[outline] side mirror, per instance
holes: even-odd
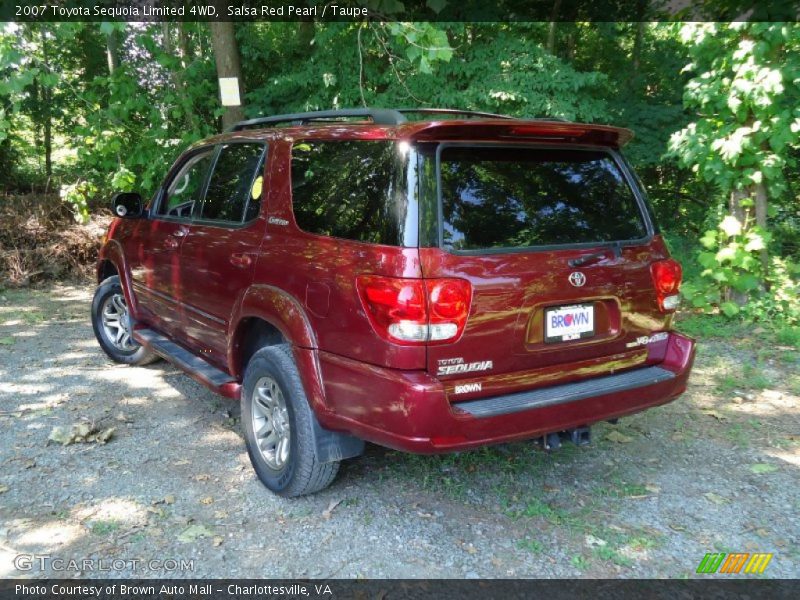
[[[143,216],[143,202],[140,194],[135,192],[121,192],[114,195],[112,199],[112,210],[115,216],[126,218],[138,218]]]

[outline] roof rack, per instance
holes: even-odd
[[[512,120],[517,118],[506,115],[486,112],[465,110],[453,109],[427,108],[405,108],[403,109],[397,109],[397,112],[403,114],[431,114],[460,115],[471,117],[495,118]]]
[[[280,115],[256,118],[237,123],[226,131],[230,132],[241,131],[248,128],[271,126],[279,124],[304,125],[312,121],[328,121],[347,118],[369,117],[374,124],[385,125],[399,125],[407,121],[405,114],[458,115],[473,117],[508,119],[515,119],[509,116],[485,112],[453,109],[425,108],[381,109],[362,108],[364,109],[350,109],[318,111]]]
[[[274,125],[282,123],[289,123],[293,125],[303,125],[311,121],[317,121],[332,120],[344,118],[369,117],[375,124],[388,125],[398,125],[407,121],[400,111],[389,109],[366,109],[349,109],[307,112],[256,118],[237,123],[227,130],[231,132],[240,131],[248,128]]]

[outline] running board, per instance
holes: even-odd
[[[238,398],[240,386],[236,379],[223,371],[212,365],[205,360],[153,330],[149,329],[134,330],[133,338],[137,341],[168,361],[181,369],[198,381],[218,393],[231,398]]]
[[[603,395],[617,393],[674,379],[676,375],[671,371],[656,366],[633,370],[619,374],[594,378],[579,382],[553,386],[503,396],[453,403],[453,407],[480,418],[497,416],[572,402]]]

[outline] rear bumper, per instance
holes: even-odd
[[[617,374],[502,396],[452,404],[448,401],[443,384],[424,371],[400,371],[382,368],[323,352],[318,355],[324,390],[324,410],[318,410],[319,421],[326,427],[346,431],[365,440],[392,448],[415,453],[438,453],[530,438],[631,414],[671,401],[685,391],[694,356],[695,345],[692,339],[672,331],[658,363]]]

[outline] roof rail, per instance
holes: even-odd
[[[302,125],[311,121],[361,117],[370,117],[374,124],[387,125],[398,125],[406,122],[406,118],[398,110],[386,109],[350,109],[318,111],[279,115],[267,117],[261,117],[239,122],[226,131],[233,132],[255,127],[275,125],[281,123],[290,123],[294,125]]]
[[[459,115],[468,117],[487,118],[494,118],[508,120],[515,120],[519,118],[506,115],[477,111],[441,108],[417,108],[383,109],[361,108],[353,109],[329,110],[287,114],[256,118],[239,122],[230,127],[227,131],[234,132],[256,127],[274,126],[280,124],[303,125],[313,121],[328,121],[346,118],[356,118],[363,117],[370,118],[373,123],[381,125],[399,125],[407,122],[405,114],[438,115]],[[568,120],[557,117],[541,117],[528,120],[563,121]]]
[[[461,115],[471,117],[495,118],[504,119],[512,120],[517,118],[506,115],[485,112],[455,109],[433,108],[406,108],[402,109],[397,109],[397,112],[403,114],[432,114]]]

